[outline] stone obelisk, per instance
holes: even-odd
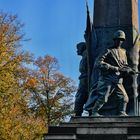
[[[93,34],[96,34],[97,41],[96,46],[96,56],[105,49],[111,46],[113,42],[112,40],[114,32],[119,29],[124,31],[126,34],[126,40],[123,46],[127,51],[128,60],[129,64],[133,69],[138,70],[139,58],[139,47],[138,42],[139,38],[138,23],[138,0],[94,0],[94,10],[93,27],[94,31]],[[129,102],[127,110],[129,114],[136,115],[138,114],[137,97],[138,92],[137,87],[138,87],[137,80],[137,75],[127,77],[124,81],[124,84],[127,92],[129,96]]]

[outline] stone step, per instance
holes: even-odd
[[[127,138],[127,140],[140,140],[140,135],[128,135]]]
[[[76,132],[76,127],[69,127],[55,126],[50,126],[48,132],[50,134],[55,134],[53,133],[61,134],[65,134],[63,133],[70,134],[75,134]]]
[[[106,135],[102,135],[98,134],[100,135],[81,135],[83,136],[79,135],[77,136],[77,140],[127,140],[127,136],[125,135],[110,135],[112,134]]]
[[[51,126],[49,128],[49,133],[44,136],[44,140],[140,140],[140,117],[129,117],[104,117],[99,118],[91,117],[72,117],[69,123],[61,123],[60,126],[55,126],[57,127]]]
[[[132,117],[128,116],[130,117],[107,117],[109,118],[103,117],[98,118],[94,117],[72,117],[70,121],[71,122],[65,123],[61,123],[60,125],[64,127],[106,127],[104,128],[113,127],[139,127],[140,125],[140,117],[134,117],[130,116]]]
[[[77,128],[77,134],[80,135],[126,135],[127,133],[127,128]]]
[[[49,126],[49,130],[48,133],[51,134],[72,134],[85,135],[89,134],[88,135],[106,134],[131,134],[129,135],[134,134],[140,134],[140,127],[128,127],[130,128],[123,127],[125,128],[121,127],[122,128],[118,127],[99,127],[101,128],[97,127],[77,127],[79,128],[73,127],[63,127],[59,126],[61,127],[56,126],[58,127],[51,126],[50,128]]]
[[[116,116],[112,117],[113,116],[109,117],[71,117],[69,124],[70,123],[111,123],[109,122],[115,123],[115,122],[119,123],[123,123],[134,122],[132,123],[136,122],[134,123],[140,122],[140,117],[134,116],[120,117],[114,117]]]
[[[100,127],[107,128],[112,128],[117,127],[115,128],[119,127],[117,128],[131,127],[139,127],[140,126],[140,122],[138,123],[131,123],[133,122],[125,123],[113,123],[109,122],[111,123],[103,123],[105,124],[101,123],[78,123],[80,124],[76,123],[78,124],[68,123],[62,123],[61,126],[66,127],[84,127],[88,128],[86,127],[97,128],[102,128]]]
[[[138,135],[140,135],[140,126],[138,127],[129,127],[128,130],[127,130],[129,135],[135,135],[133,134]]]
[[[68,134],[64,133],[66,134],[57,134],[53,135],[55,134],[50,134],[44,135],[44,140],[76,140],[76,135],[74,134]]]

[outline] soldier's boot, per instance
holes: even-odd
[[[125,102],[121,103],[120,102],[119,111],[119,116],[124,116],[124,117],[129,115],[126,113],[127,103]]]
[[[103,116],[98,113],[98,112],[102,107],[104,104],[104,103],[100,101],[96,101],[96,102],[92,109],[92,115],[90,116],[95,117],[100,117]]]

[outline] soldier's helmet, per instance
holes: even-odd
[[[81,42],[77,44],[77,49],[79,49],[83,51],[86,49],[86,43],[85,42]]]
[[[117,39],[121,39],[123,41],[127,40],[126,39],[125,34],[122,30],[119,30],[115,32],[113,38],[113,40]]]

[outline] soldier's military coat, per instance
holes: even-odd
[[[113,93],[116,98],[116,104],[118,104],[120,102],[128,102],[128,97],[126,92],[124,88],[122,83],[123,81],[123,76],[121,72],[119,72],[119,68],[121,68],[128,65],[127,62],[126,52],[124,49],[120,48],[112,48],[114,47],[107,49],[105,52],[96,59],[94,67],[95,68],[99,69],[100,71],[98,82],[96,86],[92,89],[91,90],[88,100],[85,106],[85,110],[89,111],[90,109],[91,111],[94,104],[97,99],[104,103],[105,103],[108,101],[108,97]]]
[[[80,62],[79,69],[80,74],[79,79],[79,83],[78,90],[75,97],[75,107],[74,109],[76,113],[81,114],[83,111],[83,107],[87,100],[88,96],[88,73],[87,58],[87,51],[85,50],[82,55],[82,58]]]

